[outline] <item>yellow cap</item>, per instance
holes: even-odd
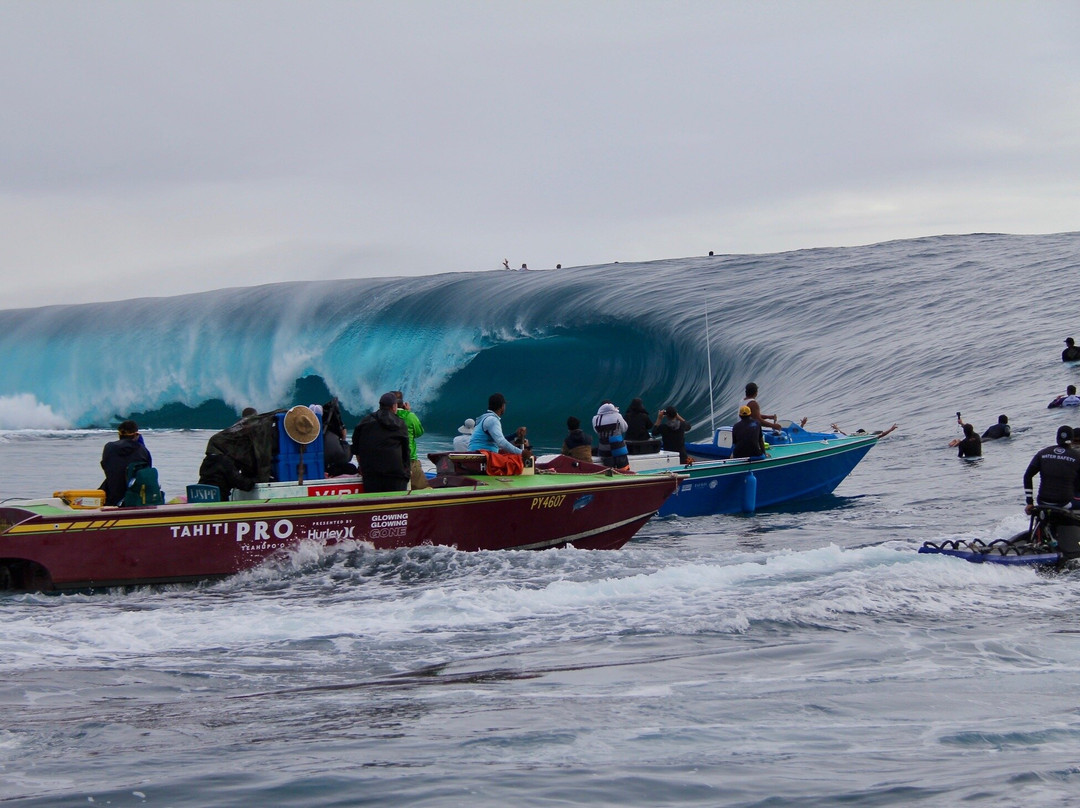
[[[743,416],[747,416],[751,414],[751,410],[748,406],[744,405],[740,407],[739,412],[740,417]]]

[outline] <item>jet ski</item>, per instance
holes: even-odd
[[[1028,529],[1008,539],[1001,539],[985,542],[979,539],[967,540],[948,540],[936,543],[927,541],[919,548],[918,553],[948,555],[976,563],[992,563],[1008,565],[1027,565],[1062,570],[1080,567],[1080,513],[1071,509],[1043,505],[1039,505],[1032,515]]]

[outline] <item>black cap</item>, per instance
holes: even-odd
[[[1064,446],[1067,443],[1071,442],[1073,439],[1074,432],[1072,427],[1067,425],[1063,425],[1058,428],[1056,437],[1058,445]]]

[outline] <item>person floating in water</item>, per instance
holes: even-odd
[[[1066,395],[1058,396],[1047,405],[1047,408],[1069,407],[1074,406],[1080,406],[1080,396],[1077,395],[1077,390],[1075,385],[1067,385]]]
[[[831,429],[838,434],[846,436],[861,436],[869,434],[866,429],[860,428],[852,433],[848,433],[842,430],[836,423],[831,423]],[[885,430],[874,430],[872,434],[880,438],[887,436],[898,428],[898,424],[895,423]]]
[[[975,431],[973,426],[969,423],[962,423],[964,438],[951,440],[948,446],[958,448],[958,457],[965,458],[981,457],[982,453],[982,444],[980,436]]]
[[[982,435],[982,440],[991,440],[1010,437],[1011,433],[1011,428],[1009,425],[1007,415],[999,415],[997,423],[988,428]]]
[[[1065,362],[1080,361],[1080,347],[1076,346],[1072,337],[1070,337],[1065,339],[1066,348],[1062,352],[1062,361]]]

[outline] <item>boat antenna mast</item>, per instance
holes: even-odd
[[[705,331],[706,335],[707,367],[710,413],[710,426],[712,434],[715,436],[715,424],[713,394],[713,377],[711,363],[711,343],[709,325],[709,314],[708,299],[705,300]]]

